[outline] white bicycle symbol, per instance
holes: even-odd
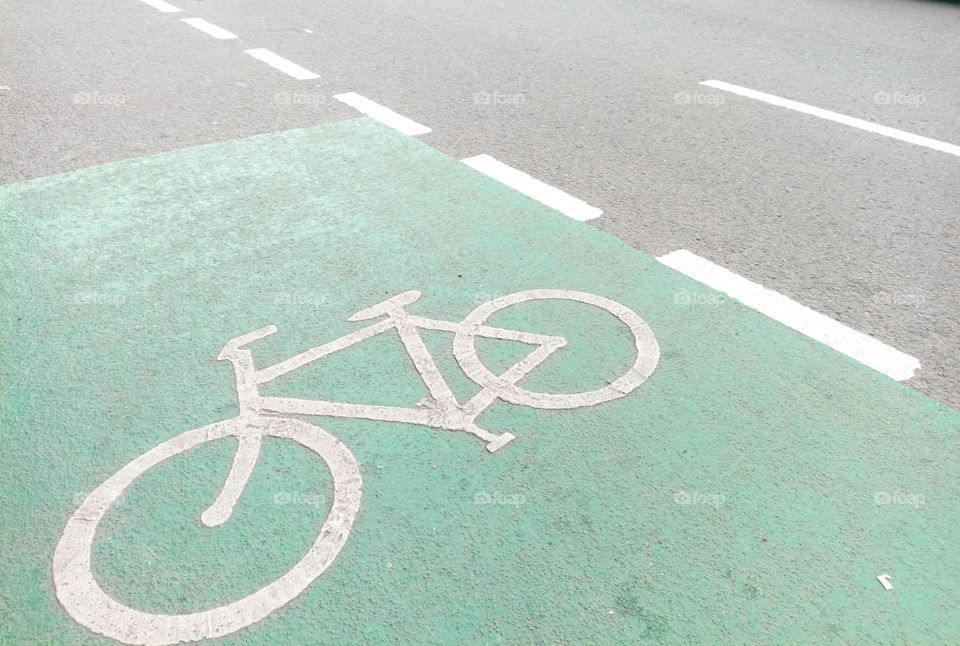
[[[420,297],[419,291],[407,291],[351,316],[351,322],[386,317],[368,326],[269,367],[256,369],[248,344],[278,331],[273,324],[227,342],[217,358],[233,363],[240,414],[235,418],[184,432],[136,458],[92,492],[68,520],[54,554],[53,571],[57,598],[73,619],[98,634],[129,644],[166,644],[224,636],[259,621],[297,596],[334,561],[349,535],[360,504],[362,481],[357,461],[347,446],[320,427],[280,415],[308,415],[359,418],[423,425],[439,430],[467,432],[481,439],[492,454],[515,438],[509,433],[494,434],[477,426],[474,420],[497,399],[537,408],[560,409],[590,406],[624,396],[639,387],[654,370],[661,354],[652,330],[635,312],[609,299],[578,291],[544,289],[523,291],[489,301],[472,311],[460,324],[410,314],[404,309]],[[95,581],[90,558],[97,526],[112,503],[141,475],[161,462],[200,445],[230,436],[238,438],[238,449],[218,499],[200,516],[204,525],[214,527],[227,522],[255,466],[264,436],[292,439],[313,451],[326,463],[333,480],[334,502],[315,543],[292,569],[276,581],[243,598],[218,608],[178,615],[154,614],[131,609],[109,597]],[[593,305],[609,312],[629,328],[636,342],[636,360],[623,376],[597,390],[572,394],[548,394],[527,391],[516,384],[567,342],[563,338],[488,326],[484,324],[492,314],[516,303],[546,299],[565,299]],[[390,330],[395,330],[434,400],[427,406],[409,408],[259,396],[259,386],[330,354]],[[438,369],[419,333],[419,329],[454,332],[453,353],[464,373],[482,389],[465,404],[459,404]],[[535,346],[532,352],[498,377],[481,364],[475,349],[475,337],[511,340]]]

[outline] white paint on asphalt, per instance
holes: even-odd
[[[260,435],[238,435],[238,446],[230,472],[220,494],[214,503],[201,514],[201,522],[206,526],[212,528],[222,525],[230,518],[256,464],[260,453],[262,439]]]
[[[140,0],[150,6],[162,12],[167,12],[169,13],[182,11],[179,8],[162,0]]]
[[[201,18],[190,18],[188,19],[182,19],[182,21],[211,36],[217,39],[223,40],[234,39],[239,37],[235,34]]]
[[[360,505],[362,493],[362,480],[358,462],[346,445],[321,428],[299,420],[240,416],[183,433],[160,444],[127,464],[90,494],[68,520],[53,555],[53,577],[57,598],[72,619],[96,633],[125,644],[177,644],[221,637],[258,622],[299,595],[334,562],[349,536]],[[332,478],[333,490],[332,505],[314,543],[292,568],[276,580],[238,600],[211,609],[180,614],[157,614],[132,608],[108,595],[96,580],[92,554],[99,524],[111,507],[136,480],[153,467],[203,444],[224,438],[243,437],[277,437],[296,442],[313,451],[324,463]],[[230,506],[239,494],[227,491],[220,495]],[[226,488],[242,485],[238,478],[228,477]]]
[[[603,214],[602,210],[587,203],[503,163],[488,155],[483,154],[461,160],[465,164],[545,205],[555,209],[575,220],[584,221],[596,218]]]
[[[699,84],[729,92],[764,102],[846,125],[867,131],[950,154],[960,156],[960,146],[944,142],[860,119],[762,92],[716,80],[707,80]]]
[[[632,309],[603,297],[573,290],[535,289],[496,298],[477,307],[460,322],[430,319],[408,313],[405,308],[419,299],[422,293],[412,289],[356,312],[350,321],[375,320],[370,325],[258,371],[249,344],[278,332],[273,324],[227,341],[217,358],[233,363],[239,416],[182,433],[164,442],[130,462],[89,494],[67,521],[53,555],[53,577],[57,599],[72,619],[96,633],[127,644],[169,644],[218,638],[255,624],[302,593],[337,558],[349,535],[361,504],[362,480],[358,462],[347,446],[324,429],[297,419],[274,417],[269,414],[317,415],[406,422],[444,430],[469,432],[483,440],[492,454],[514,438],[511,433],[494,434],[477,426],[474,420],[497,399],[534,408],[569,409],[614,400],[633,392],[654,372],[661,350],[650,327]],[[115,502],[123,499],[124,492],[150,469],[206,443],[236,438],[237,452],[219,497],[200,517],[207,527],[218,527],[230,518],[258,461],[263,438],[291,439],[312,450],[325,463],[333,482],[333,504],[314,544],[289,572],[240,599],[211,609],[180,614],[157,614],[132,608],[109,596],[96,580],[93,554],[98,525]],[[488,318],[504,309],[523,302],[554,299],[574,301],[604,309],[625,324],[635,337],[637,360],[622,376],[594,390],[561,394],[530,392],[516,384],[567,342],[560,337],[487,326]],[[431,397],[414,408],[261,396],[257,387],[324,357],[364,341],[395,328]],[[454,331],[453,355],[467,376],[482,388],[466,405],[460,405],[422,338],[420,330]],[[530,343],[538,347],[504,373],[496,374],[481,363],[475,347],[477,336]]]
[[[245,53],[298,80],[308,80],[320,78],[318,75],[264,48],[253,49],[245,50]]]
[[[334,95],[334,98],[354,108],[360,112],[406,135],[415,136],[432,132],[431,128],[427,127],[397,113],[367,98],[352,92]]]
[[[844,354],[898,381],[910,379],[921,366],[917,359],[800,304],[777,292],[763,287],[688,251],[681,249],[657,258],[658,261],[710,287],[726,294],[755,310]]]

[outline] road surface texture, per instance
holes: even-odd
[[[307,2],[296,0],[52,0],[0,8],[0,426],[6,434],[0,458],[0,642],[164,643],[224,636],[225,643],[813,643],[957,643],[960,578],[955,551],[960,531],[960,3],[880,0],[772,2]],[[350,315],[388,299],[393,328],[350,346],[370,317]],[[232,340],[255,331],[249,362]]]
[[[713,78],[954,144],[960,144],[960,7],[950,2],[890,0],[743,2],[426,2],[278,2],[181,0],[179,13],[163,13],[138,0],[122,2],[53,0],[3,9],[0,179],[11,181],[203,143],[339,120],[356,113],[330,96],[353,90],[434,129],[423,141],[459,159],[485,152],[605,211],[593,224],[655,257],[683,247],[919,359],[923,367],[910,384],[955,407],[960,405],[960,177],[957,157],[697,85]],[[243,54],[242,49],[266,47],[319,75],[312,81],[296,81]],[[196,15],[239,36],[238,40],[216,40],[179,20]]]
[[[79,641],[100,633],[131,643],[160,643],[226,634],[231,643],[696,642],[951,642],[960,634],[957,561],[960,413],[686,277],[610,236],[547,208],[420,142],[369,119],[354,119],[167,153],[17,184],[0,192],[8,208],[2,270],[13,307],[2,312],[3,364],[11,375],[0,425],[7,430],[2,462],[2,641]],[[211,529],[200,522],[223,485],[238,441],[218,438],[216,423],[240,415],[231,366],[215,360],[229,340],[273,324],[276,334],[249,343],[257,373],[360,328],[349,315],[414,288],[422,292],[408,312],[457,323],[483,303],[500,304],[469,324],[561,337],[567,344],[520,383],[527,392],[575,398],[575,408],[554,408],[540,398],[493,401],[476,423],[491,433],[511,432],[517,438],[492,454],[472,435],[388,421],[300,415],[340,440],[354,461],[317,456],[291,439],[264,438],[260,459],[226,523]],[[416,369],[393,332],[370,338],[259,386],[260,396],[442,411],[442,397],[428,398],[428,370]],[[279,592],[243,611],[227,605],[253,595],[291,569],[317,537],[346,541],[329,570],[307,567],[306,587],[280,609]],[[422,340],[457,402],[480,395],[456,349],[449,333],[425,329]],[[474,340],[480,363],[499,375],[531,352],[531,346],[508,338]],[[506,295],[544,287],[599,295],[616,303],[549,299],[511,304]],[[247,433],[298,409],[279,401],[230,424]],[[227,615],[168,629],[162,617],[208,611]],[[614,392],[607,402],[576,398],[596,390]],[[150,614],[126,620],[116,605]]]

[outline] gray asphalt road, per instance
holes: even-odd
[[[356,91],[434,129],[421,140],[459,158],[486,153],[605,210],[592,224],[655,256],[683,247],[921,359],[923,367],[911,385],[960,408],[960,158],[698,85],[703,80],[718,79],[960,145],[960,3],[896,0],[667,1],[529,2],[348,2],[173,0],[182,13],[162,13],[138,0],[51,0],[0,9],[0,181],[9,182],[191,145],[353,117],[358,113],[330,98],[333,93]],[[321,75],[317,80],[295,81],[242,53],[263,46]],[[218,41],[179,21],[198,16],[240,35],[240,39]]]

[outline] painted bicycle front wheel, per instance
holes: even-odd
[[[453,345],[454,354],[463,371],[481,387],[493,387],[501,399],[515,404],[545,409],[567,409],[593,405],[622,397],[639,387],[656,368],[660,355],[660,348],[652,330],[640,316],[625,306],[607,298],[580,291],[552,289],[536,289],[518,292],[486,302],[467,315],[463,322],[461,331],[456,334]],[[584,303],[604,310],[621,321],[631,331],[636,349],[636,360],[623,375],[600,388],[579,393],[542,393],[526,390],[493,374],[480,360],[476,349],[475,336],[469,332],[470,328],[486,324],[491,315],[508,307],[530,301],[551,299],[568,300]]]

